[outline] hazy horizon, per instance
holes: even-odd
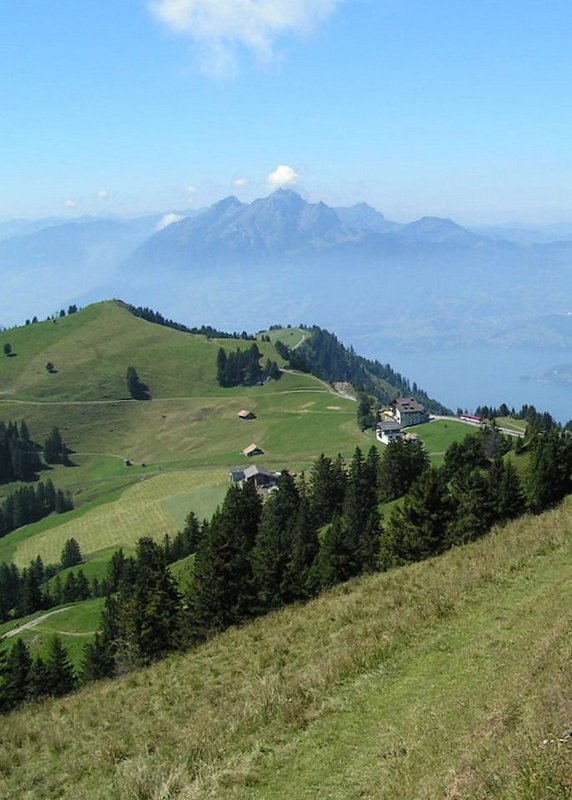
[[[248,202],[280,186],[293,186],[312,202],[322,200],[332,207],[366,201],[389,218],[405,222],[424,216],[451,217],[463,225],[556,224],[572,220],[570,137],[571,110],[566,102],[571,55],[569,41],[572,7],[562,0],[539,4],[478,2],[426,4],[419,0],[306,0],[302,2],[227,0],[130,0],[116,5],[63,2],[55,6],[34,0],[25,4],[5,4],[0,38],[3,54],[1,139],[3,144],[1,219],[144,213],[160,209],[205,207],[231,193]]]

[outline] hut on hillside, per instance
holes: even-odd
[[[243,449],[243,454],[248,457],[252,457],[254,456],[261,455],[265,452],[255,443],[250,444],[250,445]]]
[[[243,409],[238,413],[238,417],[243,420],[251,420],[256,419],[256,415],[252,411],[244,409]]]

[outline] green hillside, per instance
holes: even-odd
[[[64,542],[72,537],[80,543],[87,578],[103,578],[110,555],[120,546],[130,553],[141,535],[160,539],[179,530],[191,509],[200,518],[209,518],[226,493],[229,469],[248,463],[241,450],[254,441],[265,451],[256,462],[278,471],[285,468],[295,472],[308,469],[321,452],[349,458],[358,444],[364,451],[376,442],[372,431],[362,432],[356,424],[356,404],[319,377],[286,370],[280,380],[253,387],[221,388],[216,381],[216,357],[221,346],[230,351],[251,346],[249,341],[226,339],[214,340],[155,324],[133,315],[124,303],[113,301],[93,305],[73,315],[6,331],[0,338],[11,343],[14,357],[0,357],[0,420],[26,420],[33,440],[42,443],[53,427],[57,425],[71,451],[72,466],[56,465],[41,474],[42,479],[51,478],[56,487],[70,492],[76,508],[69,513],[51,516],[18,529],[0,539],[0,562],[12,562],[22,569],[39,554],[46,564],[58,562]],[[447,444],[466,435],[466,426],[437,422],[419,429],[435,462],[439,462]],[[270,341],[260,335],[257,344],[264,357],[284,364],[272,342],[279,338],[294,350],[310,334],[295,327],[270,331]],[[134,366],[151,393],[148,402],[129,399],[126,379],[127,366]],[[49,631],[40,627],[34,635],[33,646],[43,646]],[[243,407],[255,412],[256,418],[246,422],[236,416]],[[15,488],[14,484],[0,486],[0,500]],[[47,362],[54,364],[55,372],[46,371]],[[78,633],[94,629],[87,624]]]
[[[318,797],[335,799],[432,800],[438,797],[462,800],[566,800],[572,784],[569,732],[571,715],[572,504],[569,499],[559,508],[536,518],[524,517],[476,543],[455,549],[438,559],[347,583],[305,606],[288,608],[242,628],[231,630],[189,654],[169,658],[151,668],[90,687],[73,696],[28,707],[0,720],[3,749],[0,759],[0,789],[3,798],[87,798],[91,800],[220,798],[236,800],[305,800]]]

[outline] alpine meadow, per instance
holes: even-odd
[[[572,800],[572,193],[570,89],[572,6],[564,0],[530,3],[439,0],[134,0],[118,3],[2,3],[0,33],[0,679],[0,800]]]

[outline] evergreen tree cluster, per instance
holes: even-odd
[[[274,346],[283,359],[288,360],[291,368],[310,373],[328,382],[350,382],[358,390],[372,395],[382,403],[387,404],[400,395],[413,396],[425,406],[428,411],[439,414],[451,413],[446,407],[431,398],[414,383],[411,383],[387,364],[383,364],[357,355],[352,347],[347,348],[330,332],[317,326],[307,327],[301,326],[307,333],[305,340],[295,349],[290,349],[282,342],[276,342]]]
[[[538,513],[556,504],[572,491],[572,436],[556,429],[536,434],[530,446],[530,460],[522,481],[512,461],[501,458],[509,446],[495,429],[486,429],[448,447],[442,467],[425,469],[387,521],[381,541],[381,566],[386,568],[438,555],[453,546],[477,539],[486,534],[492,526],[518,517],[527,511]]]
[[[202,335],[208,338],[229,339],[255,340],[256,336],[248,333],[244,331],[240,333],[236,332],[232,333],[221,331],[211,326],[189,327],[185,325],[166,318],[160,313],[149,308],[127,305],[128,308],[134,316],[142,318],[147,321],[183,332]]]
[[[0,563],[0,622],[10,619],[17,619],[40,610],[46,609],[64,602],[73,602],[98,595],[98,587],[91,588],[87,579],[81,570],[77,573],[69,572],[63,583],[57,573],[70,566],[69,559],[70,550],[74,552],[74,564],[81,563],[82,559],[79,545],[73,538],[66,542],[62,551],[60,563],[44,566],[42,559],[38,556],[20,571],[15,564]],[[52,587],[47,583],[55,576]]]
[[[535,436],[538,433],[560,428],[558,423],[549,412],[539,412],[534,405],[524,404],[518,412],[513,408],[509,408],[504,402],[498,407],[484,405],[477,408],[475,413],[485,419],[493,420],[498,417],[509,417],[519,420],[523,420],[527,422],[527,438]]]
[[[27,481],[36,479],[36,474],[41,468],[39,453],[40,447],[31,440],[27,425],[23,420],[20,424],[10,421],[6,423],[0,420],[0,483],[8,483],[14,481]]]
[[[60,697],[73,691],[77,684],[77,677],[62,642],[58,637],[54,637],[50,642],[46,659],[37,654],[33,659],[27,645],[23,639],[17,639],[10,649],[0,651],[0,711],[4,713],[10,711],[28,700],[36,700],[43,697]]]
[[[69,464],[68,454],[68,450],[57,427],[53,427],[50,434],[46,439],[44,445],[44,458],[47,464]]]
[[[39,520],[53,512],[60,513],[65,513],[73,508],[73,503],[69,494],[55,489],[49,478],[44,485],[42,481],[33,486],[22,487],[9,494],[0,506],[0,538],[19,527]]]
[[[218,352],[217,359],[217,382],[224,387],[230,387],[242,385],[247,386],[255,385],[263,382],[267,379],[278,379],[282,376],[276,362],[268,360],[263,369],[260,364],[261,354],[257,344],[253,343],[246,351],[239,348],[227,354],[226,350],[221,347]]]

